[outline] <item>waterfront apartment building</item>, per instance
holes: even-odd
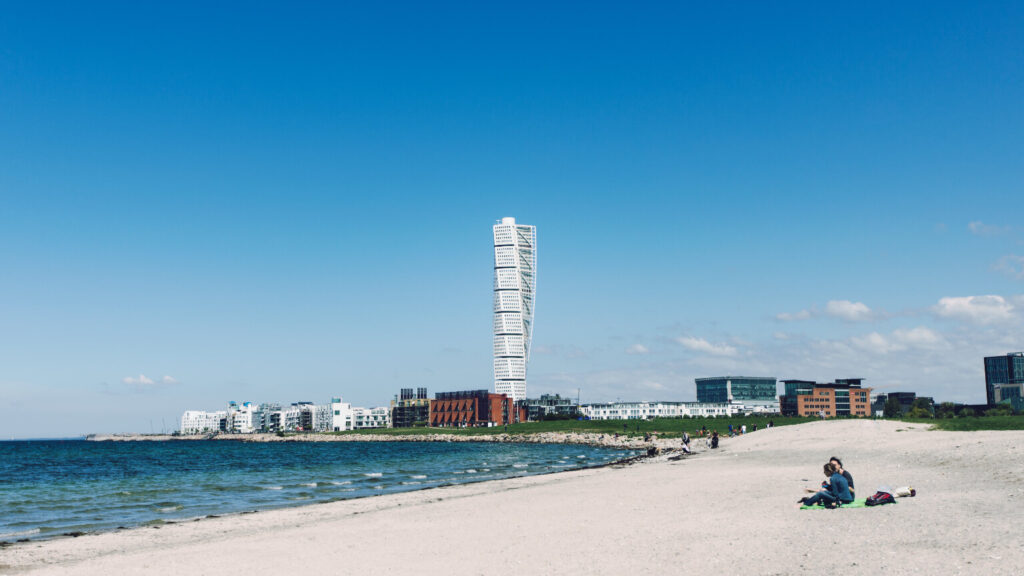
[[[391,428],[391,413],[390,408],[386,407],[364,408],[358,407],[352,409],[353,413],[353,429],[356,430],[378,428]]]
[[[341,397],[333,397],[330,406],[331,422],[331,426],[330,430],[338,432],[343,431],[352,430],[354,418],[352,404],[343,402]]]
[[[425,424],[429,422],[429,414],[430,400],[427,396],[427,388],[421,387],[414,394],[412,388],[402,388],[399,395],[391,403],[391,422],[393,428],[408,428],[419,422]]]
[[[786,393],[780,397],[780,407],[783,415],[832,417],[841,416],[851,416],[866,417],[871,415],[870,388],[862,388],[863,379],[855,378],[851,379],[838,379],[833,383],[820,383],[802,380],[782,380]]]
[[[206,412],[208,411],[187,410],[183,414],[181,419],[180,434],[189,434],[214,433],[225,430],[225,423],[227,416],[227,411]]]
[[[508,395],[491,393],[486,390],[465,391],[437,393],[429,408],[429,422],[432,427],[466,427],[502,425],[525,421],[526,415],[525,408],[517,405]]]
[[[229,403],[227,414],[226,429],[233,433],[253,433],[262,430],[263,426],[263,413],[259,405],[256,405],[251,402],[244,402],[240,405],[233,401]]]
[[[539,398],[527,399],[520,404],[525,407],[528,421],[537,421],[546,416],[553,415],[567,417],[576,416],[579,412],[578,402],[572,398],[562,397],[558,394],[553,395],[547,394],[543,394]]]
[[[493,360],[494,390],[496,394],[506,394],[514,403],[526,399],[526,379],[533,332],[536,283],[536,227],[516,223],[515,218],[504,218],[493,226],[494,254],[493,315]]]
[[[984,357],[986,392],[986,403],[991,406],[999,402],[996,398],[995,386],[998,384],[1005,385],[1024,384],[1024,352],[1008,353],[1004,356]]]
[[[707,403],[728,403],[733,402],[755,406],[762,406],[766,411],[778,412],[779,408],[776,377],[721,376],[695,379],[697,394],[697,401]]]

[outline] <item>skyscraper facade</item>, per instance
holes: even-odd
[[[524,400],[526,396],[526,377],[532,339],[536,282],[536,227],[516,223],[514,218],[504,218],[493,226],[494,248],[493,350],[494,388],[496,393],[505,394],[514,401]]]

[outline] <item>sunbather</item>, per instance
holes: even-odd
[[[820,502],[829,508],[834,508],[839,505],[852,502],[854,498],[850,492],[847,481],[837,470],[836,465],[831,462],[825,464],[823,470],[825,475],[828,479],[829,486],[828,490],[822,490],[809,497],[801,498],[798,503],[808,506],[813,506]]]

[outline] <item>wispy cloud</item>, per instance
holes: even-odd
[[[781,313],[776,315],[776,320],[787,322],[805,320],[818,317],[831,317],[850,322],[857,322],[871,320],[879,315],[862,302],[856,302],[848,300],[829,300],[823,311],[813,307],[794,313]]]
[[[738,352],[736,348],[730,345],[724,343],[716,344],[711,343],[704,339],[687,336],[676,338],[676,341],[687,349],[717,356],[735,356]]]
[[[867,335],[851,337],[850,341],[852,345],[861,350],[877,354],[885,354],[916,349],[937,349],[946,348],[950,346],[943,336],[925,327],[916,327],[911,329],[898,329],[885,336],[875,331]]]
[[[645,355],[650,353],[650,350],[645,346],[641,344],[637,343],[630,346],[626,349],[626,354],[633,355]]]
[[[968,224],[968,231],[977,236],[989,237],[1003,235],[1008,233],[1013,229],[1008,226],[1001,226],[985,224],[980,221],[973,221]]]
[[[867,320],[872,317],[872,310],[862,302],[854,302],[847,300],[834,300],[828,302],[826,306],[825,313],[830,316],[852,322]]]
[[[178,380],[168,375],[158,379],[152,379],[143,374],[139,374],[137,377],[133,376],[129,376],[122,379],[123,383],[137,390],[150,390],[165,386],[169,386],[179,384]]]
[[[932,311],[941,318],[964,321],[979,324],[989,324],[1009,321],[1015,318],[1015,306],[1000,295],[981,295],[979,296],[953,297],[941,298],[937,304],[932,307]]]
[[[810,318],[816,314],[810,310],[805,309],[795,313],[780,313],[776,315],[776,319],[778,320],[787,322],[792,321],[805,320]]]
[[[1020,280],[1024,280],[1024,256],[1014,255],[1006,255],[994,264],[995,269],[1016,279]]]

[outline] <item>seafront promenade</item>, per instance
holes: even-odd
[[[776,428],[722,441],[720,449],[677,460],[666,454],[635,464],[470,484],[171,525],[11,546],[0,551],[0,574],[211,574],[233,572],[293,572],[297,566],[320,573],[396,574],[410,571],[419,574],[682,574],[1018,574],[1024,571],[1024,548],[1006,532],[1022,520],[1019,501],[1024,500],[1024,460],[1020,454],[1024,431],[942,432],[923,425],[889,421],[854,420],[819,422]],[[912,485],[918,495],[881,508],[801,511],[795,502],[805,488],[820,484],[822,463],[831,455],[839,455],[855,478],[859,495],[867,495],[881,485]]]

